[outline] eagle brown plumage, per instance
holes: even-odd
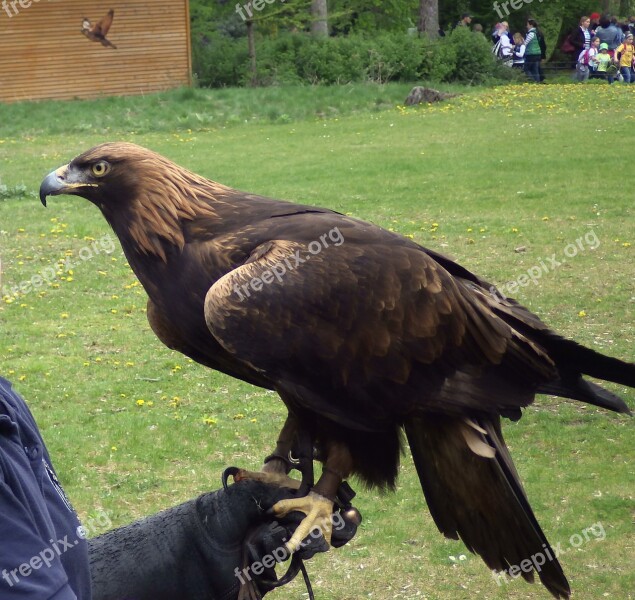
[[[635,365],[607,357],[556,334],[529,311],[453,261],[395,233],[333,211],[243,193],[189,172],[150,150],[129,143],[106,143],[91,149],[49,175],[42,183],[40,196],[75,193],[96,204],[117,235],[131,267],[148,293],[148,316],[153,331],[168,346],[209,367],[279,393],[290,413],[276,450],[280,457],[288,450],[291,436],[307,434],[320,451],[325,469],[314,489],[316,496],[332,497],[341,481],[353,473],[372,486],[394,487],[404,431],[428,505],[439,530],[450,538],[461,539],[493,569],[505,570],[551,548],[531,509],[502,436],[500,416],[517,419],[538,393],[550,393],[628,414],[624,401],[581,376],[586,375],[635,387]],[[539,568],[538,577],[556,598],[568,598],[571,590],[556,558]],[[521,572],[526,580],[533,581],[534,569]]]
[[[83,18],[81,31],[89,40],[101,43],[103,46],[117,49],[117,46],[107,39],[106,37],[114,19],[114,10],[112,9],[97,22],[93,26],[90,20],[85,17]]]

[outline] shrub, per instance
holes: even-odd
[[[349,37],[329,38],[309,38],[310,42],[301,46],[297,57],[298,73],[302,79],[311,83],[332,84],[348,83],[363,80],[366,74],[363,55],[364,41],[356,36]]]
[[[205,87],[240,86],[246,81],[248,69],[248,52],[245,40],[235,40],[219,33],[201,36],[192,42],[192,58],[194,75],[200,85]]]
[[[289,85],[302,83],[302,78],[298,72],[297,63],[297,55],[299,50],[306,42],[307,37],[301,34],[291,34],[272,39],[264,39],[257,47],[257,84],[262,85]]]
[[[421,78],[425,80],[438,81],[451,81],[453,73],[455,72],[457,59],[456,50],[444,37],[424,45],[423,57],[420,70]]]
[[[457,27],[447,38],[447,45],[454,50],[455,57],[455,67],[449,80],[473,84],[483,82],[494,75],[496,62],[493,58],[491,50],[491,44],[484,36],[471,31],[464,27]]]
[[[369,55],[369,62],[367,70],[368,78],[373,81],[380,83],[393,80],[404,81],[414,81],[419,78],[424,54],[424,43],[417,37],[400,34],[385,34],[373,39],[369,45],[368,51]]]
[[[374,37],[355,35],[326,38],[314,38],[304,33],[286,34],[273,38],[265,38],[257,41],[257,75],[255,83],[259,85],[320,84],[342,84],[369,80],[380,83],[391,81],[413,82],[421,79],[444,82],[480,83],[508,75],[496,63],[491,52],[491,45],[486,38],[465,28],[458,28],[449,35],[434,41],[400,33],[386,33]],[[201,85],[213,87],[245,85],[251,81],[246,39],[232,39],[217,33],[209,37],[203,37],[195,46],[194,56],[195,72]]]

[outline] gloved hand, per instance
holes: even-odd
[[[300,519],[290,518],[275,523],[264,513],[278,501],[295,495],[292,490],[271,486],[252,479],[233,484],[227,489],[202,495],[198,498],[90,540],[89,549],[94,600],[236,600],[240,592],[242,598],[258,598],[275,587],[275,563],[288,559],[284,543],[291,535]],[[333,518],[333,545],[345,543],[354,535],[358,522],[344,519],[336,511]],[[306,547],[305,558],[328,548],[316,535]]]

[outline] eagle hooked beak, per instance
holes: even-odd
[[[72,194],[78,194],[80,190],[92,187],[97,187],[97,183],[91,183],[87,182],[85,173],[74,168],[67,164],[48,174],[41,183],[39,194],[42,203],[46,208],[47,204],[46,198],[51,195]]]

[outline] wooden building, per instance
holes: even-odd
[[[0,0],[0,102],[30,99],[52,99],[91,98],[103,96],[140,94],[168,89],[191,83],[191,56],[188,0]],[[107,14],[110,9],[114,9],[114,19],[106,37],[115,45],[115,49],[90,40],[82,32],[82,22],[85,16],[94,24]]]

